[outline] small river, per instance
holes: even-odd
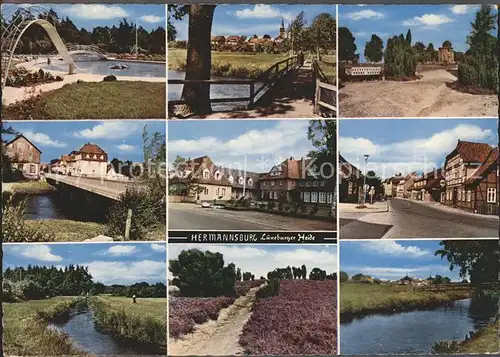
[[[78,68],[76,73],[81,73],[103,75],[130,76],[135,77],[153,77],[166,78],[166,64],[164,63],[139,62],[112,60],[86,61],[77,61],[75,63]],[[45,62],[36,65],[36,67],[44,69],[63,72],[67,72],[68,66],[65,62],[54,59],[50,65]],[[110,68],[116,65],[123,65],[129,67],[125,69],[112,69]]]
[[[73,202],[63,198],[56,192],[43,193],[45,194],[31,195],[27,195],[27,205],[25,215],[25,219],[29,220],[46,219],[64,219],[89,222],[87,221],[103,223],[105,219],[105,216],[107,212],[106,207],[101,206],[99,210],[94,207],[87,207],[83,204],[76,204]]]
[[[250,85],[241,84],[235,85],[210,85],[210,99],[223,98],[227,98],[250,97]],[[243,102],[219,103],[212,103],[212,109],[215,111],[229,111],[239,107],[248,105],[248,101]],[[183,85],[173,84],[168,85],[168,100],[179,100],[181,97]],[[185,72],[169,70],[168,73],[168,79],[184,79],[185,76]],[[236,80],[240,78],[224,77],[211,77],[214,79]],[[257,91],[263,83],[257,82],[255,85],[255,91]],[[265,89],[258,94],[257,98],[259,98],[268,89]]]
[[[50,323],[48,327],[68,334],[72,341],[75,348],[90,354],[99,355],[136,355],[140,353],[120,344],[110,336],[98,330],[95,325],[92,311],[88,309],[73,313],[69,320],[63,323]]]
[[[446,307],[440,307],[436,309],[406,312],[393,314],[375,314],[355,319],[349,322],[341,322],[340,333],[340,346],[341,354],[409,354],[427,354],[431,352],[431,347],[440,340],[464,340],[470,331],[475,331],[493,322],[497,311],[497,302],[488,297],[466,299],[453,302]]]

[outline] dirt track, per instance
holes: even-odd
[[[239,340],[242,329],[250,317],[252,306],[255,300],[255,294],[261,287],[257,287],[250,290],[248,294],[239,298],[229,307],[221,310],[217,321],[212,320],[203,324],[196,326],[194,332],[189,334],[178,340],[169,340],[168,354],[172,356],[185,356],[206,355],[211,356],[226,355],[239,355],[243,354],[243,350],[239,344]]]
[[[340,117],[354,118],[361,117],[367,118],[374,117],[492,117],[498,116],[498,100],[496,95],[476,95],[464,93],[449,88],[446,84],[456,82],[456,77],[444,70],[439,69],[420,73],[424,77],[417,81],[408,82],[380,81],[346,83],[345,87],[340,90]]]

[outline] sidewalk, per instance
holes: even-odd
[[[404,200],[414,202],[421,205],[425,206],[429,206],[441,211],[470,216],[478,217],[486,219],[497,220],[498,222],[499,217],[495,215],[490,215],[474,213],[460,209],[447,206],[442,204],[438,202],[428,202],[424,201],[407,199],[399,198],[392,198],[395,199]]]
[[[346,213],[371,213],[388,212],[388,205],[387,201],[383,202],[377,201],[372,204],[368,203],[364,204],[366,208],[357,208],[361,205],[357,204],[349,203],[339,203],[338,210],[339,214]]]

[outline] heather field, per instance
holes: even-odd
[[[200,324],[212,320],[217,320],[220,310],[229,306],[235,301],[236,297],[222,297],[195,298],[197,297],[171,297],[169,301],[169,336],[176,338],[191,332],[196,324]],[[256,280],[254,281],[247,281],[237,282],[235,288],[237,297],[245,295],[253,288],[263,284],[263,280]]]
[[[322,355],[336,354],[337,338],[337,303],[336,280],[315,281],[311,280],[281,280],[279,296],[255,300],[251,316],[244,328],[240,340],[246,354],[259,355],[323,354]]]

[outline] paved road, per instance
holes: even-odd
[[[170,203],[168,207],[168,225],[169,229],[186,230],[267,230],[290,231],[335,231],[335,223],[308,219],[289,217],[253,211],[231,211],[222,209],[202,208],[200,206],[187,204],[174,204]]]
[[[433,207],[434,206],[406,200],[394,199],[389,202],[389,212],[381,213],[371,213],[341,214],[339,239],[405,238],[492,238],[498,236],[499,221],[494,216],[488,217],[463,213],[459,211],[449,211]]]

